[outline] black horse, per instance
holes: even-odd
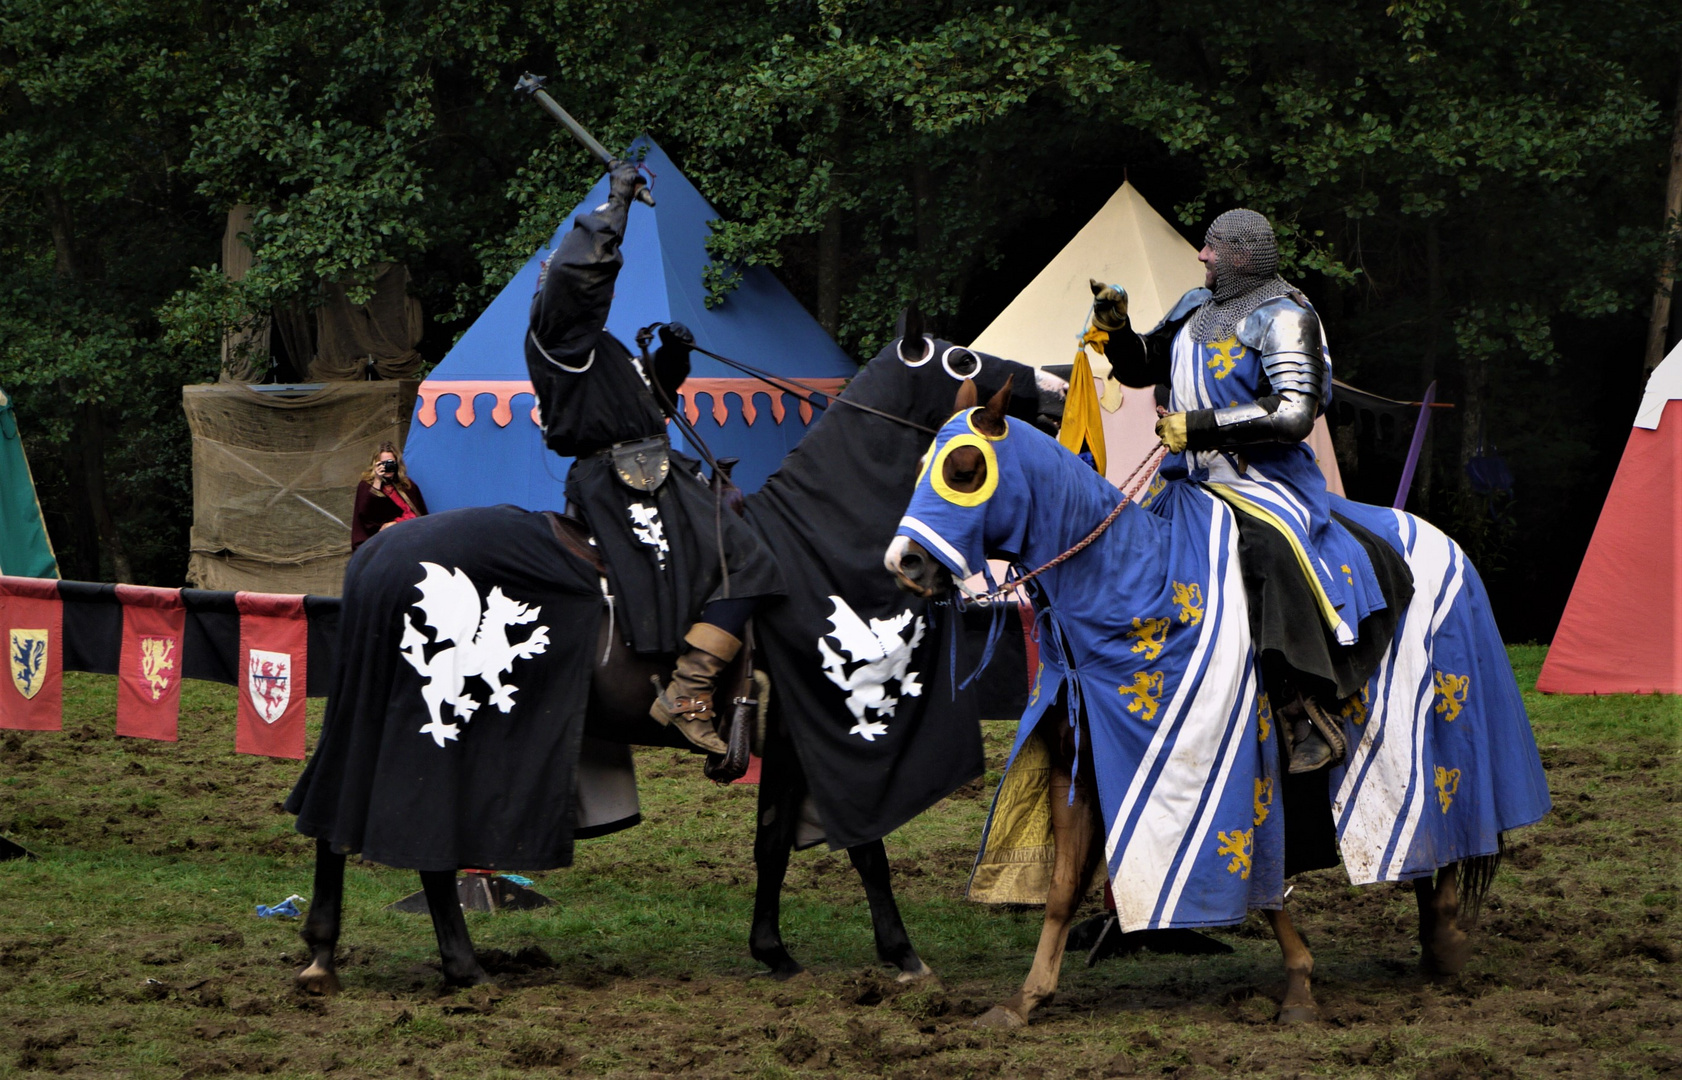
[[[313,898],[302,932],[313,959],[296,979],[305,991],[337,991],[334,952],[341,924],[345,852],[421,872],[448,985],[484,982],[456,896],[455,871],[462,866],[538,870],[571,862],[572,819],[579,748],[585,736],[618,744],[688,746],[648,718],[653,675],[669,673],[671,662],[631,654],[603,614],[598,571],[558,517],[498,506],[425,518],[370,541],[348,572],[341,629],[348,649],[329,703],[322,739],[288,805],[318,843]],[[994,390],[1015,382],[1012,412],[1032,418],[1039,402],[1031,369],[924,336],[921,316],[909,309],[899,338],[866,366],[759,491],[747,496],[745,515],[779,558],[790,593],[756,615],[756,632],[773,688],[764,744],[754,850],[757,875],[750,953],[780,979],[803,971],[781,940],[780,897],[790,854],[813,807],[829,844],[847,849],[868,897],[878,956],[908,980],[932,973],[913,948],[893,896],[882,837],[980,773],[982,760],[974,696],[957,689],[945,636],[956,630],[924,601],[904,595],[881,572],[880,559],[916,483],[920,458],[966,378]],[[494,776],[509,798],[450,814],[450,791],[484,782],[487,767],[462,764],[470,753],[500,755]],[[495,654],[521,685],[504,687],[494,664],[444,656],[446,639]],[[453,616],[462,628],[446,630],[445,588],[467,589]],[[454,756],[443,773],[426,772],[405,755]],[[541,619],[523,644],[509,644],[506,630]],[[480,678],[492,691],[489,702],[469,699]],[[486,635],[499,602],[505,625]],[[428,620],[412,621],[432,594]],[[499,846],[485,835],[521,836]]]

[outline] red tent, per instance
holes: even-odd
[[[1682,569],[1678,563],[1682,538],[1682,348],[1679,344],[1652,374],[1623,456],[1538,681],[1538,690],[1547,693],[1682,693]]]

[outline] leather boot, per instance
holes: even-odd
[[[650,710],[650,715],[664,725],[675,726],[694,746],[712,753],[723,754],[729,749],[717,732],[713,700],[716,680],[741,649],[742,640],[709,623],[696,622],[683,638],[689,648],[679,656],[671,683],[659,693]]]

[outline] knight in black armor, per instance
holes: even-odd
[[[585,521],[607,566],[608,582],[637,653],[678,654],[673,680],[661,690],[650,715],[676,728],[696,747],[718,754],[727,750],[715,725],[714,688],[718,677],[738,652],[748,617],[761,599],[784,591],[774,558],[758,537],[702,476],[699,462],[671,449],[666,434],[666,418],[689,371],[693,336],[678,322],[659,327],[657,351],[635,355],[604,328],[623,260],[621,250],[630,204],[644,182],[633,164],[616,161],[611,168],[607,202],[578,218],[540,275],[524,352],[539,402],[545,443],[558,454],[575,458],[565,481],[569,511]]]
[[[1413,594],[1407,566],[1386,542],[1335,513],[1314,453],[1305,443],[1332,394],[1331,363],[1320,321],[1304,295],[1277,275],[1278,250],[1272,227],[1263,214],[1241,209],[1221,214],[1210,227],[1200,259],[1206,265],[1206,287],[1187,292],[1157,327],[1144,334],[1130,332],[1125,289],[1093,281],[1095,325],[1110,332],[1107,354],[1120,381],[1131,386],[1167,385],[1169,411],[1157,424],[1157,433],[1170,452],[1161,473],[1198,481],[1235,509],[1254,642],[1268,695],[1288,721],[1291,773],[1311,772],[1340,760],[1346,748],[1333,714],[1363,708],[1360,697],[1392,639],[1398,615]]]

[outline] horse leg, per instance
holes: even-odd
[[[766,965],[775,979],[786,980],[805,970],[788,952],[780,934],[780,899],[795,838],[806,784],[791,743],[777,731],[769,732],[761,770],[754,847],[756,886],[749,950],[756,961]]]
[[[299,934],[311,951],[311,962],[296,978],[296,984],[303,992],[326,995],[336,994],[341,988],[336,972],[334,952],[340,932],[344,877],[345,855],[334,853],[327,839],[318,839],[312,896],[307,916]]]
[[[1084,754],[1078,783],[1072,778],[1075,755],[1073,734],[1066,724],[1056,724],[1057,734],[1048,734],[1048,727],[1056,721],[1048,714],[1033,737],[1045,739],[1051,751],[1050,814],[1055,850],[1052,880],[1048,892],[1042,929],[1032,968],[1020,991],[975,1021],[981,1027],[1014,1028],[1026,1025],[1031,1011],[1055,996],[1069,925],[1091,881],[1097,862],[1097,802],[1089,751]]]
[[[446,985],[454,987],[478,985],[489,981],[489,977],[478,963],[459,901],[455,871],[421,871],[420,875],[440,954]]]
[[[1469,937],[1458,925],[1460,906],[1458,863],[1451,863],[1438,870],[1434,883],[1430,876],[1415,879],[1414,886],[1420,919],[1421,968],[1429,976],[1452,976],[1462,971],[1469,958],[1470,948]]]
[[[1285,964],[1287,979],[1286,993],[1277,1019],[1280,1024],[1292,1024],[1319,1020],[1319,1010],[1312,993],[1311,984],[1313,958],[1306,944],[1296,930],[1287,911],[1282,908],[1278,910],[1268,910],[1266,914],[1281,948]]]
[[[899,968],[898,982],[907,982],[934,974],[917,954],[911,943],[892,891],[889,864],[883,841],[877,840],[848,849],[848,855],[859,875],[868,900],[877,954],[881,961]]]

